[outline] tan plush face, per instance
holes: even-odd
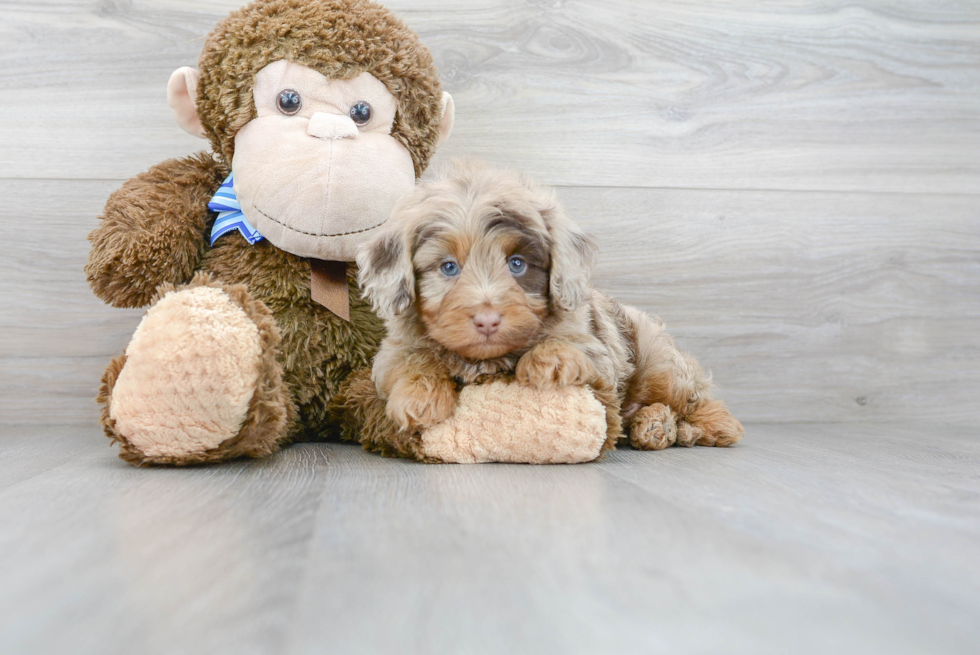
[[[397,200],[414,188],[414,166],[408,150],[390,134],[396,111],[396,99],[380,81],[366,72],[350,80],[331,79],[305,66],[280,60],[264,67],[256,76],[253,95],[257,116],[237,133],[232,164],[236,192],[247,220],[275,246],[297,255],[329,260],[353,261],[358,245],[384,224]]]
[[[544,233],[525,227],[520,221],[491,209],[486,216],[475,217],[465,226],[431,225],[420,232],[416,251],[413,259],[419,293],[419,314],[429,336],[464,358],[477,360],[498,357],[527,346],[540,329],[548,308],[547,294],[549,261]]]

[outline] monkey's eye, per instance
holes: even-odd
[[[281,91],[277,99],[277,105],[280,112],[286,115],[294,115],[299,111],[302,105],[302,100],[300,95],[295,91],[291,89],[286,89]]]
[[[445,262],[441,264],[440,269],[444,276],[450,277],[454,277],[458,275],[460,271],[459,266],[456,262],[451,260]]]
[[[516,276],[522,275],[526,270],[527,266],[526,261],[522,258],[518,256],[513,256],[509,258],[508,263],[509,268],[512,274]]]
[[[372,108],[366,101],[359,101],[351,107],[349,113],[350,117],[357,125],[362,126],[366,124],[370,121],[372,114]]]

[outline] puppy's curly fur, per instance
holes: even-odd
[[[679,350],[662,322],[593,290],[589,281],[597,253],[596,243],[568,219],[554,193],[515,173],[493,169],[479,162],[456,162],[435,179],[425,182],[399,203],[385,227],[358,255],[360,287],[386,322],[388,333],[373,364],[373,378],[390,418],[404,430],[433,425],[452,416],[458,383],[475,383],[485,376],[513,372],[518,383],[544,388],[597,383],[618,389],[626,431],[634,448],[661,449],[673,444],[726,446],[740,440],[744,429],[719,400],[712,399],[710,378],[693,357]]]

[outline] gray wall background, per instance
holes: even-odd
[[[523,169],[558,189],[572,215],[600,239],[603,251],[595,283],[622,300],[664,317],[680,343],[708,366],[735,413],[746,422],[909,422],[973,424],[980,414],[980,4],[968,2],[806,0],[795,2],[500,0],[393,0],[387,3],[424,37],[457,104],[456,130],[437,160],[472,155]],[[204,36],[239,1],[7,0],[0,2],[0,418],[5,423],[85,423],[96,421],[94,398],[103,366],[127,344],[141,313],[107,308],[90,293],[82,273],[90,232],[109,193],[126,179],[164,159],[189,154],[207,145],[179,131],[166,105],[166,79],[177,66],[194,65]]]

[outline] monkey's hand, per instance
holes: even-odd
[[[168,160],[129,180],[108,199],[100,224],[89,236],[92,246],[85,272],[95,294],[109,304],[119,307],[140,307],[149,304],[159,285],[166,282],[176,285],[188,283],[203,256],[207,243],[206,233],[212,213],[206,205],[229,172],[208,153],[203,152],[187,158]]]
[[[574,386],[556,390],[536,390],[501,377],[482,383],[466,385],[460,388],[449,418],[433,426],[404,431],[391,419],[369,370],[360,370],[348,378],[347,385],[335,400],[334,415],[342,426],[345,438],[361,442],[366,449],[388,456],[406,457],[429,462],[466,463],[489,462],[532,463],[570,463],[592,461],[604,451],[612,448],[622,433],[618,414],[618,398],[615,388]]]

